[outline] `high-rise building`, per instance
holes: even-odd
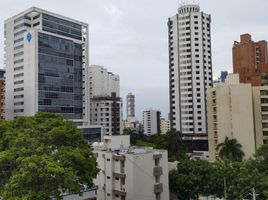
[[[91,65],[89,68],[90,89],[90,98],[92,98],[96,96],[111,96],[111,93],[116,93],[116,97],[120,97],[120,79],[119,75],[113,73],[108,71],[107,69],[102,66],[95,65]]]
[[[117,135],[122,134],[122,100],[120,96],[120,87],[119,85],[120,81],[119,76],[107,71],[104,67],[95,65],[89,67],[90,91],[90,117],[91,125],[99,125],[103,127],[103,133],[106,135]]]
[[[143,118],[144,134],[149,136],[152,135],[159,133],[160,133],[160,118],[161,114],[160,111],[150,109],[143,112]]]
[[[244,34],[240,36],[240,42],[235,41],[232,49],[233,55],[233,72],[239,74],[241,84],[242,83],[250,83],[254,86],[268,85],[268,58],[267,41],[261,40],[263,41],[254,42],[251,38],[251,34]]]
[[[245,154],[245,159],[252,157],[255,153],[256,150],[264,144],[268,144],[268,86],[253,87],[248,83],[239,83],[239,74],[229,74],[226,83],[219,83],[207,91],[207,106],[209,143],[209,156],[211,161],[215,161],[218,156],[217,146],[224,141],[226,136],[230,139],[236,139],[240,143]]]
[[[197,5],[184,5],[179,8],[177,14],[168,20],[169,48],[169,54],[170,104],[171,128],[181,132],[185,136],[194,139],[195,136],[207,137],[206,96],[206,90],[212,86],[211,42],[210,27],[211,19],[210,15],[200,11],[200,7]]]
[[[150,149],[143,147],[130,147],[130,139],[129,135],[123,135],[121,136],[104,136],[104,143],[97,143],[93,144],[94,150],[100,171],[96,178],[95,183],[98,189],[97,194],[97,199],[104,200],[104,199],[115,200],[121,199],[128,200],[146,199],[167,200],[169,199],[168,172],[168,166],[167,151],[165,150]]]
[[[5,21],[5,59],[6,81],[5,104],[5,113],[6,119],[11,119],[17,116],[28,116],[33,115],[38,111],[61,113],[65,118],[73,120],[80,125],[85,122],[89,122],[89,111],[88,80],[87,76],[88,72],[88,24],[72,19],[47,11],[33,7],[10,18]]]
[[[128,120],[130,118],[135,118],[135,95],[134,95],[131,93],[129,93],[126,98],[127,115]]]
[[[250,84],[239,84],[239,77],[236,73],[235,75],[229,75],[228,79],[226,84],[218,84],[212,88],[207,91],[207,108],[208,122],[209,144],[209,150],[210,160],[214,161],[218,155],[217,147],[220,143],[224,142],[226,136],[230,139],[236,138],[242,146],[242,150],[244,151],[246,158],[248,158],[253,155],[255,151],[254,128],[254,118],[252,94],[252,89]]]
[[[160,123],[160,128],[161,134],[166,134],[169,130],[170,132],[170,120],[167,120],[163,118],[161,118]]]
[[[5,91],[5,80],[4,73],[5,75],[5,70],[1,69],[0,70],[0,119],[4,119],[5,117],[4,113],[5,113],[4,109],[4,105]]]

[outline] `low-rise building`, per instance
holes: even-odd
[[[123,135],[119,136],[104,136],[104,143],[97,143],[93,144],[94,150],[100,170],[94,184],[98,187],[97,195],[98,199],[115,200],[131,200],[144,199],[169,200],[168,171],[167,150],[155,150],[150,148],[130,146],[130,137],[127,135]]]

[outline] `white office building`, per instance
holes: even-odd
[[[211,44],[210,26],[211,20],[210,15],[200,11],[200,7],[197,5],[183,5],[178,10],[178,14],[168,19],[169,41],[169,66],[170,88],[170,103],[171,127],[179,131],[184,135],[188,135],[197,134],[206,136],[207,134],[206,99],[205,94],[207,89],[212,86]]]
[[[120,80],[119,75],[114,74],[110,72],[102,66],[93,65],[89,67],[90,92],[90,115],[91,125],[99,125],[103,127],[103,131],[104,135],[118,135],[122,134],[122,125],[123,127],[122,118],[123,118],[122,113],[122,100],[120,96]]]
[[[97,186],[97,199],[104,200],[136,200],[140,199],[169,200],[168,171],[167,150],[162,150],[150,149],[143,147],[130,147],[130,138],[127,134],[123,136],[104,136],[104,143],[96,143],[93,145],[98,164],[100,171],[95,181],[95,185]]]
[[[89,122],[89,96],[88,92],[89,84],[87,76],[88,72],[88,24],[72,19],[47,11],[33,7],[10,18],[5,21],[5,59],[6,81],[5,106],[5,111],[6,119],[12,119],[17,116],[29,116],[33,115],[38,111],[61,113],[65,118],[73,120],[81,125],[85,122]]]
[[[160,111],[150,109],[143,112],[143,118],[144,134],[149,136],[152,135],[159,133],[160,133],[160,118],[161,114]]]

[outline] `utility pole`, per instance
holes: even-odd
[[[253,200],[256,200],[256,195],[255,188],[253,186],[252,191]]]

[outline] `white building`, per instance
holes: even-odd
[[[88,24],[37,8],[33,7],[10,18],[5,21],[5,60],[6,80],[5,111],[6,119],[12,119],[17,116],[29,116],[33,115],[38,111],[61,113],[65,118],[73,120],[79,124],[89,122],[89,97],[87,92],[89,87],[87,75],[88,71]]]
[[[143,118],[144,134],[149,136],[152,135],[159,133],[160,133],[160,115],[161,115],[160,111],[150,109],[143,112]]]
[[[163,118],[161,118],[160,123],[160,130],[162,134],[166,134],[169,130],[170,132],[170,120],[167,120]]]
[[[104,143],[94,144],[94,150],[100,170],[94,184],[98,187],[97,195],[97,199],[104,200],[135,200],[139,199],[146,200],[144,199],[169,200],[168,171],[167,151],[163,150],[158,150],[136,147],[130,147],[129,136],[105,136]]]
[[[89,68],[90,89],[90,97],[92,98],[96,96],[111,96],[111,93],[116,93],[116,97],[120,97],[120,79],[119,75],[113,73],[108,71],[107,69],[102,66],[95,65],[91,65]]]
[[[120,97],[120,82],[119,75],[116,75],[110,72],[102,66],[93,65],[89,67],[90,92],[90,117],[91,125],[99,125],[103,127],[103,133],[106,135],[117,135],[122,134],[122,127],[123,125],[122,120],[123,116],[122,111],[122,100]]]
[[[185,135],[190,135],[195,134],[207,136],[206,100],[205,95],[206,90],[212,86],[211,46],[211,42],[210,27],[211,19],[210,15],[200,11],[199,5],[184,5],[179,8],[177,14],[168,20],[169,38],[169,66],[170,88],[170,103],[171,127]]]

